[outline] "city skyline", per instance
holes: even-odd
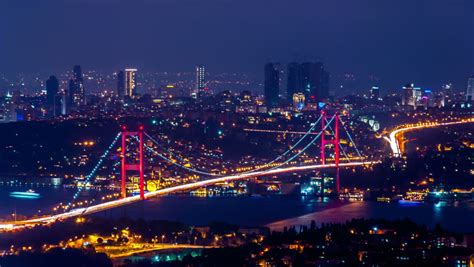
[[[118,2],[84,0],[66,3],[55,0],[44,1],[40,4],[34,4],[29,0],[19,1],[7,1],[0,4],[0,10],[10,10],[0,17],[0,34],[5,37],[0,46],[0,71],[8,74],[42,71],[53,73],[70,68],[71,62],[82,65],[86,69],[104,69],[112,71],[127,66],[134,66],[141,70],[172,71],[191,69],[199,62],[212,72],[238,72],[254,74],[256,78],[263,76],[262,64],[266,62],[286,62],[322,59],[331,73],[353,73],[368,82],[372,79],[383,88],[397,87],[407,81],[422,83],[427,87],[434,88],[445,83],[452,83],[457,87],[465,87],[465,81],[474,71],[473,36],[473,3],[469,1],[430,1],[429,5],[421,1],[399,1],[396,6],[385,1],[374,3],[368,0],[358,3],[345,0],[338,3],[325,3],[321,1],[307,1],[297,4],[279,0],[273,3],[272,12],[265,11],[267,7],[264,3],[254,3],[250,1],[233,1],[219,2],[210,0],[202,2],[187,1],[176,3],[165,1]],[[125,39],[120,32],[136,29],[136,37]],[[119,17],[126,14],[131,18],[123,22]],[[103,14],[109,16],[108,21],[100,20]],[[238,43],[236,37],[248,41]],[[24,45],[36,43],[27,49]],[[437,64],[430,64],[435,57]],[[87,15],[87,20],[79,19]],[[58,19],[64,23],[57,24]]]
[[[0,0],[0,240],[0,267],[91,267],[322,266],[474,266],[474,56],[474,0],[266,0]]]

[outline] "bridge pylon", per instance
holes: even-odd
[[[334,152],[335,156],[334,156],[336,171],[336,181],[335,183],[336,193],[340,193],[340,174],[339,159],[340,155],[339,146],[339,123],[340,119],[337,111],[334,115],[334,119],[332,120],[334,125],[334,138],[330,139],[326,139],[325,130],[327,126],[325,125],[328,115],[323,109],[321,112],[321,143],[320,152],[321,164],[326,164],[326,145],[331,144],[334,146]],[[331,123],[331,120],[327,122]]]
[[[139,189],[140,197],[143,201],[145,199],[144,190],[144,173],[143,142],[143,138],[144,126],[142,125],[138,126],[138,131],[131,131],[127,130],[127,126],[123,125],[121,127],[122,138],[121,161],[121,197],[124,198],[126,197],[126,189],[127,171],[138,171],[139,175]],[[127,163],[127,136],[138,136],[139,142],[139,160],[138,164],[133,164]]]

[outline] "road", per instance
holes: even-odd
[[[152,198],[170,193],[188,190],[223,182],[239,180],[268,175],[272,175],[295,172],[335,167],[335,163],[329,163],[331,164],[300,166],[280,168],[262,171],[257,171],[249,173],[243,173],[216,178],[175,186],[146,193],[144,198]],[[0,222],[0,230],[10,230],[40,224],[45,224],[52,223],[58,220],[62,220],[91,214],[126,205],[141,201],[140,200],[140,196],[131,196],[125,198],[111,201],[87,207],[74,209],[64,213],[20,221],[12,222]],[[340,163],[339,167],[345,167],[368,166],[380,163],[377,161],[368,161],[364,162],[354,162]]]
[[[121,258],[128,257],[135,255],[164,250],[190,249],[201,249],[218,248],[218,246],[202,246],[186,244],[154,244],[144,243],[138,248],[135,246],[112,246],[96,247],[96,252],[102,252],[107,254],[110,258],[115,259]]]
[[[410,131],[429,128],[433,128],[443,126],[449,126],[459,124],[470,123],[474,123],[474,118],[467,118],[469,119],[464,119],[456,121],[444,122],[439,122],[421,123],[412,125],[408,125],[404,127],[396,129],[390,133],[388,141],[390,145],[392,152],[395,157],[400,157],[404,151],[401,151],[401,147],[399,141],[399,135]]]

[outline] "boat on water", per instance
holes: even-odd
[[[41,197],[41,195],[40,194],[35,192],[34,190],[30,189],[28,190],[23,192],[19,191],[12,192],[8,195],[11,195],[9,196],[15,198],[32,199],[37,199]]]

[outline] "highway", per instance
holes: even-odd
[[[152,198],[170,193],[188,190],[210,185],[217,183],[239,180],[268,175],[272,175],[319,169],[336,167],[334,163],[326,164],[289,167],[258,171],[247,173],[243,173],[205,180],[171,187],[151,192],[145,194],[145,198]],[[0,222],[0,230],[10,230],[38,224],[47,224],[52,223],[58,220],[62,220],[91,214],[138,202],[140,201],[140,196],[132,196],[128,197],[103,203],[83,208],[78,208],[64,213],[45,216],[37,218],[13,222]],[[364,162],[354,162],[340,163],[339,167],[345,167],[368,166],[381,163],[377,161],[368,161]]]
[[[396,129],[389,134],[389,138],[385,139],[390,143],[390,147],[394,156],[399,158],[403,152],[400,145],[398,136],[403,133],[415,130],[438,127],[443,126],[449,126],[459,124],[470,123],[474,123],[474,118],[470,118],[468,119],[464,119],[456,121],[444,122],[437,122],[421,123],[412,125],[408,125],[404,127]]]
[[[114,246],[96,247],[96,252],[100,252],[105,253],[112,259],[116,259],[128,257],[141,254],[163,250],[189,249],[201,249],[218,248],[218,246],[204,246],[185,244],[154,244],[144,243],[138,248],[135,246]]]
[[[270,130],[260,129],[244,128],[243,130],[247,132],[253,132],[266,133],[270,133],[289,134],[304,135],[306,134],[313,135],[317,135],[320,134],[316,132],[312,132],[308,133],[303,131],[297,131],[279,130]]]

